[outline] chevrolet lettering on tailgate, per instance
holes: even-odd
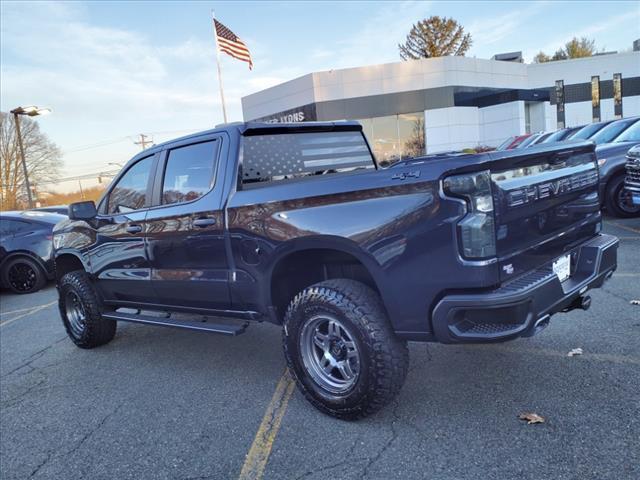
[[[542,199],[558,196],[581,189],[596,184],[598,180],[598,176],[597,171],[593,170],[592,171],[582,172],[572,176],[528,186],[507,192],[507,206],[514,207],[526,204]]]

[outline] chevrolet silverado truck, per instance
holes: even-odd
[[[301,392],[318,410],[341,419],[357,419],[375,412],[397,395],[408,373],[408,341],[456,343],[499,342],[532,335],[545,328],[554,314],[590,307],[589,289],[600,287],[617,266],[617,238],[601,233],[598,167],[592,142],[577,142],[482,154],[403,159],[387,168],[379,168],[358,122],[295,124],[232,123],[144,150],[128,162],[97,203],[83,202],[70,205],[69,218],[56,226],[53,241],[60,314],[68,335],[79,348],[94,348],[113,340],[118,322],[135,322],[230,335],[241,334],[252,321],[266,321],[282,327],[284,356]]]

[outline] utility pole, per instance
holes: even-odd
[[[150,145],[154,142],[151,140],[145,140],[150,137],[149,136],[141,133],[140,135],[139,133],[140,139],[141,140],[137,142],[133,142],[137,145],[141,145],[142,149],[143,150],[147,148],[147,145]]]
[[[28,204],[30,209],[33,208],[33,199],[28,176],[28,172],[25,157],[22,139],[20,127],[20,121],[19,117],[20,113],[16,111],[17,109],[12,111],[14,118],[16,131],[22,163],[24,179],[25,186],[27,191]]]
[[[28,176],[28,171],[26,163],[22,138],[20,127],[20,122],[19,115],[36,116],[51,113],[51,109],[47,108],[42,108],[35,106],[29,106],[27,107],[17,107],[9,112],[14,115],[14,118],[16,131],[22,163],[25,187],[27,191],[27,195],[29,208],[33,208],[33,199]]]

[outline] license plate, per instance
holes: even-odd
[[[561,283],[570,277],[570,255],[564,255],[553,262],[553,270],[558,277]]]
[[[640,205],[640,193],[637,193],[633,192],[632,195],[632,204],[635,205]]]

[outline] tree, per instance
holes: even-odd
[[[595,40],[584,37],[580,38],[575,37],[565,44],[565,51],[568,58],[578,58],[594,56],[592,55],[597,52],[595,45]]]
[[[424,121],[421,119],[416,119],[413,124],[412,133],[405,142],[403,146],[403,157],[416,157],[425,154],[425,144]]]
[[[551,61],[551,57],[550,57],[546,54],[544,52],[540,51],[533,59],[534,63],[545,63]]]
[[[0,111],[0,210],[10,210],[23,208],[27,207],[25,184],[22,164],[16,132],[14,115]],[[49,182],[57,180],[62,163],[60,150],[45,134],[41,132],[37,123],[23,115],[20,119],[21,131],[28,174],[32,187],[36,189],[39,182]]]
[[[445,17],[433,16],[413,24],[404,44],[398,44],[400,55],[403,60],[438,57],[452,55],[463,56],[468,51],[472,44],[471,34],[464,34],[464,28],[454,19]]]
[[[545,63],[551,61],[563,60],[575,58],[589,57],[598,52],[595,46],[595,40],[584,37],[580,38],[575,37],[564,45],[564,47],[559,49],[551,56],[548,55],[541,51],[534,57],[533,61],[536,63]]]

